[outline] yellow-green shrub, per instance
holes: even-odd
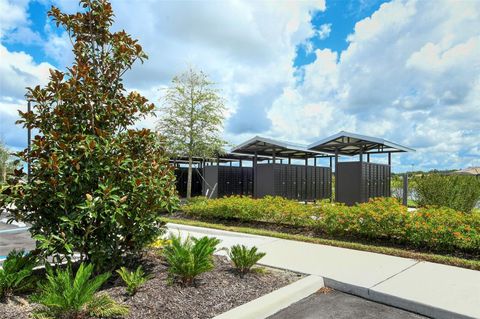
[[[268,196],[261,199],[252,199],[251,197],[234,196],[217,199],[197,199],[188,203],[183,208],[184,212],[194,217],[213,219],[234,219],[246,221],[258,221],[301,226],[314,222],[310,217],[313,215],[314,209],[313,205],[306,205],[279,197],[274,197]]]
[[[338,203],[321,202],[314,205],[306,205],[298,202],[277,197],[266,197],[262,199],[256,199],[235,196],[225,198],[209,200],[205,199],[193,201],[183,207],[187,214],[197,218],[208,219],[231,219],[245,221],[255,221],[297,226],[313,227],[323,233],[337,237],[360,238],[377,241],[381,240],[403,244],[409,246],[440,251],[455,251],[459,250],[480,254],[480,212],[466,214],[447,208],[426,207],[410,212],[394,198],[381,198],[373,199],[368,202],[349,207]]]

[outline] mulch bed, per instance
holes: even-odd
[[[126,318],[135,319],[160,318],[190,318],[211,318],[236,307],[289,284],[301,278],[301,274],[263,267],[262,271],[253,272],[242,278],[233,270],[231,264],[226,257],[214,255],[215,269],[199,276],[195,286],[185,287],[178,283],[169,283],[167,279],[167,268],[162,259],[151,253],[142,260],[143,267],[153,276],[133,297],[127,296],[121,280],[118,276],[114,276],[108,287],[103,290],[117,301],[130,306],[130,313]],[[23,319],[29,318],[29,313],[32,308],[30,304],[8,303],[0,303],[0,319]]]

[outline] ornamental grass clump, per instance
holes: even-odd
[[[258,248],[254,246],[250,248],[250,249],[243,245],[235,245],[231,247],[229,253],[229,257],[234,265],[236,269],[240,274],[241,278],[242,277],[251,270],[254,265],[262,258],[267,254],[259,251],[258,253]]]
[[[33,269],[37,264],[37,258],[29,253],[26,255],[24,250],[12,250],[7,256],[0,268],[0,299],[8,299],[14,295],[14,294],[27,291],[33,287],[34,279],[32,275]]]
[[[138,266],[135,271],[130,271],[124,267],[122,267],[116,271],[120,276],[124,282],[126,286],[127,293],[131,296],[135,295],[139,288],[149,280],[153,276],[146,275],[141,266]]]
[[[48,266],[47,271],[46,281],[39,285],[40,292],[31,298],[41,306],[33,312],[33,317],[39,319],[79,319],[93,317],[100,317],[104,318],[111,317],[123,316],[128,314],[128,307],[117,303],[107,293],[96,293],[100,288],[110,277],[110,273],[105,273],[92,278],[93,268],[93,264],[85,265],[82,262],[74,276],[70,267],[64,270],[59,269],[54,271]]]
[[[194,284],[197,276],[214,268],[213,255],[217,248],[217,245],[221,242],[218,239],[205,236],[199,239],[192,237],[188,237],[184,240],[179,236],[172,235],[170,238],[171,244],[165,247],[163,254],[168,264],[168,271],[171,279],[178,279],[183,285],[188,286]]]

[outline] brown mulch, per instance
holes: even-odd
[[[297,274],[273,269],[249,274],[242,278],[232,270],[231,264],[225,257],[215,256],[215,270],[200,275],[195,286],[185,287],[178,283],[168,284],[167,277],[167,267],[158,259],[153,263],[153,267],[150,271],[155,276],[144,285],[134,297],[126,297],[124,287],[118,286],[105,290],[116,300],[124,303],[130,306],[130,314],[127,318],[135,319],[154,318],[211,318],[224,312],[275,290],[295,281],[301,277]]]
[[[215,268],[211,271],[200,275],[194,286],[186,287],[178,283],[168,283],[167,267],[162,259],[151,254],[142,260],[142,267],[153,276],[133,297],[127,295],[121,279],[117,276],[113,276],[106,288],[101,291],[106,292],[117,301],[130,306],[130,314],[125,318],[134,319],[161,318],[176,319],[187,318],[192,319],[211,318],[229,310],[289,284],[301,278],[300,274],[264,267],[241,278],[232,268],[231,263],[224,256],[214,256]],[[9,302],[10,303],[0,302],[0,319],[27,319],[33,306],[27,303]]]
[[[21,297],[14,297],[12,300],[0,302],[0,319],[25,319],[30,318],[29,314],[33,308],[28,302],[24,295]]]

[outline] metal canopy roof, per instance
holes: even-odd
[[[218,156],[219,162],[228,162],[244,160],[252,160],[252,155],[248,154],[230,153],[224,153]],[[182,157],[172,158],[171,157],[170,162],[184,163],[188,163],[188,157],[186,156],[180,156]],[[216,161],[217,159],[216,157],[204,158],[198,157],[194,157],[193,159],[193,163],[196,163],[204,161]],[[265,156],[258,156],[257,160],[260,161],[264,161],[270,159],[271,159],[271,157]]]
[[[314,150],[310,150],[304,145],[296,144],[288,142],[276,140],[258,136],[255,137],[231,149],[233,153],[239,153],[263,156],[272,156],[288,158],[300,158],[321,156],[326,154]]]
[[[308,146],[308,149],[318,151],[334,153],[337,148],[338,150],[338,155],[356,155],[362,153],[364,154],[369,153],[378,153],[401,152],[414,152],[415,150],[386,140],[381,138],[366,136],[349,132],[341,131],[341,132],[321,140],[313,143]]]

